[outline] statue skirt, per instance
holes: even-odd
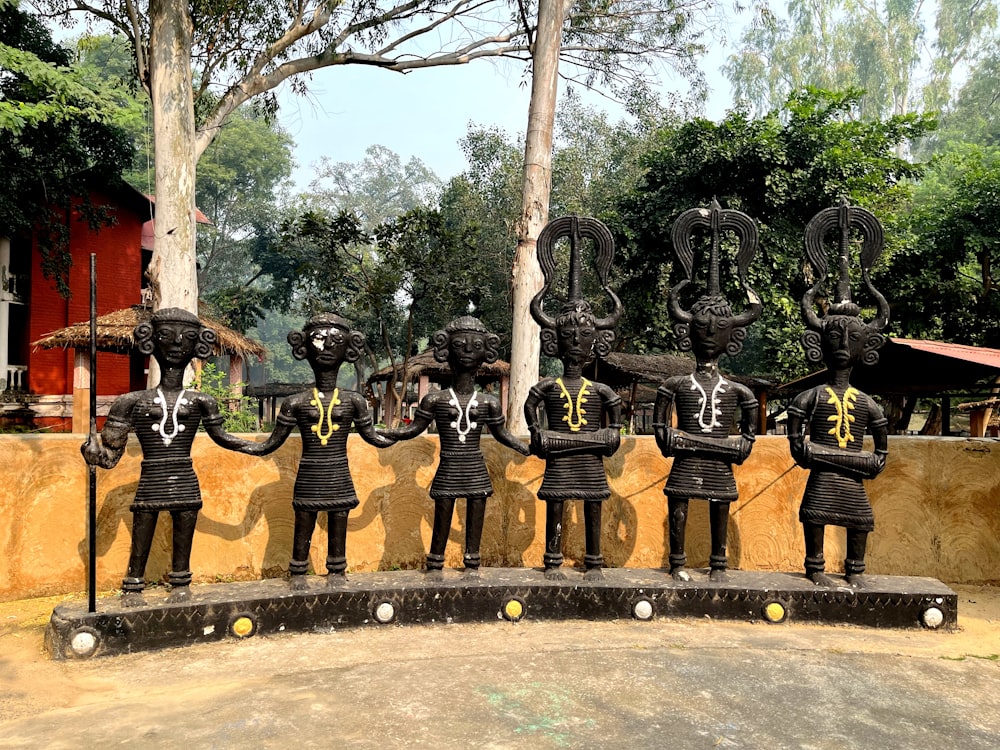
[[[303,457],[299,466],[294,487],[292,504],[294,509],[311,512],[352,510],[359,504],[346,457],[332,460],[328,456],[311,460]]]
[[[874,518],[872,508],[864,488],[862,480],[827,471],[811,471],[799,511],[799,522],[820,525],[829,524],[864,531],[872,531],[874,527]]]
[[[664,489],[664,494],[673,499],[703,498],[712,501],[730,502],[739,498],[731,465],[723,460],[696,456],[676,457]]]
[[[484,458],[480,450],[450,451],[442,450],[438,469],[432,482],[430,493],[431,499],[440,500],[475,497],[490,497],[494,492]]]
[[[610,493],[602,455],[588,454],[566,456],[554,456],[546,459],[546,466],[542,484],[537,493],[539,499],[559,501],[576,499],[583,500],[603,500],[609,497]]]
[[[165,511],[199,510],[203,505],[198,480],[189,457],[171,457],[166,458],[142,460],[139,483],[134,500],[130,507],[131,512],[142,511],[154,512]]]

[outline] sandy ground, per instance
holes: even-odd
[[[784,693],[774,701],[831,686],[839,712],[854,710],[844,683],[868,681],[869,694],[891,717],[870,731],[900,722],[900,710],[914,726],[901,738],[859,733],[814,747],[872,747],[924,739],[944,741],[969,728],[964,747],[1000,747],[1000,587],[953,586],[959,598],[959,628],[953,631],[883,630],[857,627],[680,620],[598,622],[568,621],[367,628],[230,641],[81,661],[51,661],[43,647],[43,633],[53,607],[72,596],[0,603],[0,747],[34,747],[41,740],[48,747],[82,747],[95,743],[142,742],[144,746],[219,746],[235,736],[277,742],[284,721],[288,739],[316,712],[349,712],[334,725],[351,747],[379,747],[369,728],[411,746],[459,747],[480,726],[528,710],[522,696],[544,701],[545,722],[519,718],[513,730],[543,739],[539,747],[602,746],[568,705],[594,710],[594,699],[609,687],[590,671],[619,672],[619,685],[650,679],[649,686],[607,708],[606,723],[637,702],[652,701],[643,716],[620,730],[636,746],[658,745],[649,716],[662,709],[669,679],[684,673],[687,655],[699,681],[730,683],[705,686],[704,695],[725,693],[725,707],[755,695],[761,675],[776,679]],[[706,733],[733,740],[705,745],[791,747],[805,746],[794,736],[759,734],[770,729],[771,721],[738,734],[707,703],[703,714],[685,715],[693,743]],[[447,705],[458,706],[486,679],[523,690],[473,697],[493,713],[451,714],[427,697],[431,686],[455,694]],[[397,716],[401,710],[443,717],[454,729],[422,744],[403,734]],[[164,732],[193,710],[207,716],[218,709],[219,719],[189,725],[186,745]],[[938,685],[956,693],[937,726],[921,726],[921,717],[941,706]],[[822,722],[827,715],[806,706],[800,722]],[[579,692],[560,692],[568,675],[575,675]],[[115,728],[117,715],[148,722]],[[551,734],[554,727],[577,726],[565,735]],[[381,710],[385,700],[397,701],[403,708]],[[836,723],[825,729],[829,737],[839,731]],[[548,686],[539,699],[538,684]]]

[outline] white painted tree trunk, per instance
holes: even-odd
[[[195,128],[191,74],[192,23],[187,0],[150,0],[150,31],[149,64],[156,165],[155,180],[155,246],[149,271],[155,309],[176,307],[198,314],[198,293],[196,264],[195,201]]]
[[[512,331],[510,387],[507,408],[509,428],[517,434],[525,434],[527,430],[523,414],[523,406],[531,386],[537,383],[540,351],[539,330],[530,313],[530,302],[543,284],[543,277],[537,260],[536,243],[539,233],[547,222],[551,187],[551,172],[554,119],[558,87],[558,71],[562,26],[570,7],[569,0],[539,0],[538,29],[533,51],[533,74],[527,126],[519,236],[512,272]]]

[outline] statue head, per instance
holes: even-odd
[[[547,356],[560,358],[565,362],[584,363],[595,355],[604,356],[610,353],[615,336],[614,329],[623,312],[622,302],[606,283],[615,247],[608,227],[596,219],[570,216],[554,220],[544,227],[537,241],[538,258],[545,280],[543,287],[532,300],[530,307],[531,314],[541,328],[542,352]],[[583,237],[592,240],[595,248],[595,270],[601,287],[611,300],[612,308],[607,317],[597,318],[589,301],[583,298],[580,289],[581,263],[579,255],[579,246]],[[568,298],[561,306],[558,316],[554,319],[544,312],[544,300],[554,280],[556,269],[554,254],[555,242],[562,237],[570,237]]]
[[[746,327],[760,316],[762,309],[759,297],[746,281],[746,273],[757,248],[757,229],[752,219],[739,211],[722,209],[714,199],[709,208],[690,209],[679,216],[672,229],[672,243],[687,277],[670,290],[668,300],[670,314],[675,321],[674,330],[680,350],[692,350],[699,362],[715,362],[723,353],[734,357],[741,350],[746,334]],[[730,304],[721,293],[720,274],[720,236],[723,231],[733,231],[741,243],[736,260],[738,277],[748,296],[748,304],[745,310],[735,316]],[[698,228],[710,230],[711,236],[711,248],[708,260],[708,281],[706,293],[699,298],[689,310],[684,310],[680,302],[680,292],[693,280],[694,264],[694,253],[691,247],[692,232]]]
[[[217,338],[216,333],[202,324],[201,320],[194,314],[179,308],[166,308],[156,311],[150,320],[139,324],[134,331],[134,337],[138,348],[143,354],[152,355],[162,369],[170,368],[183,369],[196,357],[204,359],[212,355]]]
[[[816,276],[815,284],[802,297],[801,308],[807,329],[802,338],[807,360],[815,365],[823,361],[830,370],[847,370],[859,363],[870,365],[878,362],[878,351],[886,342],[881,332],[889,321],[889,307],[885,297],[874,288],[869,275],[870,268],[881,254],[884,244],[882,227],[875,216],[863,208],[848,205],[843,199],[839,206],[822,210],[808,223],[805,233],[806,257]],[[860,231],[863,240],[860,256],[863,283],[877,303],[878,313],[869,324],[860,319],[861,308],[852,301],[850,283],[849,233],[852,229]],[[840,236],[838,251],[838,276],[833,300],[821,314],[815,311],[815,298],[826,284],[829,267],[823,240],[830,229],[838,229]]]
[[[495,362],[499,356],[499,336],[488,331],[480,320],[471,316],[462,316],[451,321],[445,328],[434,333],[431,339],[435,360],[439,362],[447,362],[453,373],[477,371],[482,364]]]
[[[331,313],[322,313],[307,320],[301,331],[292,331],[287,336],[287,340],[292,349],[293,357],[299,360],[306,359],[315,370],[338,369],[343,362],[355,362],[364,350],[365,340],[363,334],[351,328],[350,321]]]

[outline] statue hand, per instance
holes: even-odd
[[[530,426],[530,453],[541,458],[546,458],[548,453],[543,434],[536,426]]]
[[[739,448],[739,455],[736,464],[741,466],[750,455],[754,441],[744,435],[740,437]]]
[[[619,429],[611,428],[603,428],[600,430],[601,438],[605,443],[606,447],[604,452],[605,456],[611,457],[620,448],[621,442],[621,433]]]
[[[81,453],[87,464],[97,466],[101,466],[104,453],[99,436],[95,433],[91,433],[80,449]]]

